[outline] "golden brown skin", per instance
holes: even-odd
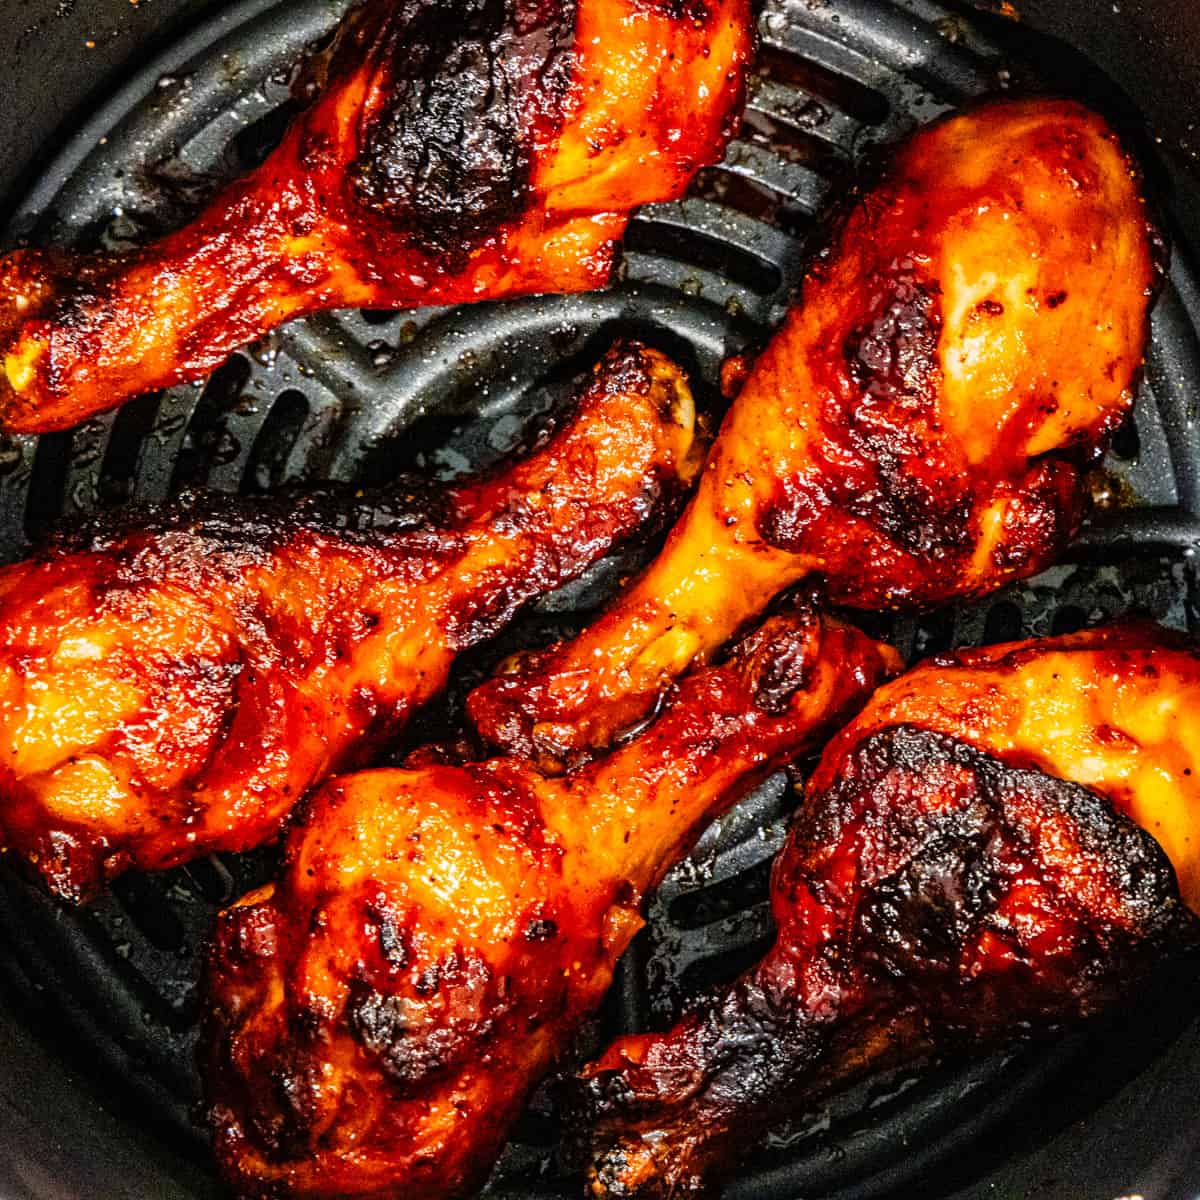
[[[842,713],[854,710],[898,664],[896,654],[851,628],[806,613],[772,619],[734,650],[728,662],[687,677],[655,725],[604,761],[552,779],[519,760],[369,772],[333,781],[307,801],[290,833],[280,882],[221,915],[208,963],[208,1016],[203,1042],[216,1151],[229,1183],[242,1196],[442,1198],[470,1194],[486,1177],[529,1091],[604,996],[617,960],[642,922],[642,899],[709,820],[791,754],[812,743]]]
[[[599,622],[568,644],[525,660],[475,694],[469,711],[490,742],[553,763],[603,746],[652,707],[656,696],[695,659],[702,661],[782,589],[813,575],[837,602],[870,609],[928,605],[985,592],[1044,567],[1064,549],[1081,516],[1081,470],[1128,411],[1146,339],[1148,310],[1158,274],[1136,171],[1102,118],[1069,101],[997,102],[924,129],[901,148],[883,182],[857,200],[807,279],[801,301],[756,364],[728,413],[695,497],[657,561]]]
[[[260,169],[227,190],[190,226],[135,254],[81,259],[41,250],[17,251],[0,264],[0,423],[15,432],[65,428],[140,393],[202,376],[237,348],[292,317],[334,307],[402,308],[593,288],[606,283],[631,209],[680,195],[696,168],[720,159],[740,109],[744,69],[753,41],[747,0],[373,0],[354,9],[341,31],[320,96]]]
[[[1193,645],[1150,624],[1137,624],[968,652],[929,662],[881,689],[859,716],[829,744],[810,783],[808,798],[773,874],[772,897],[779,938],[768,956],[721,995],[709,999],[668,1034],[621,1039],[588,1069],[581,1093],[593,1196],[662,1197],[700,1193],[715,1174],[730,1169],[758,1129],[867,1071],[951,1049],[975,1049],[1060,1027],[1132,989],[1163,956],[1196,942],[1200,891],[1200,654]]]
[[[614,347],[582,392],[576,415],[538,452],[495,476],[432,497],[395,492],[383,498],[384,526],[371,529],[372,501],[348,496],[254,502],[214,494],[130,516],[127,511],[46,547],[33,558],[0,571],[0,845],[30,861],[59,896],[79,900],[130,865],[156,870],[217,849],[240,850],[273,838],[282,819],[307,790],[333,771],[361,761],[443,685],[455,654],[496,633],[524,602],[569,580],[656,514],[695,472],[692,396],[679,370],[659,353],[631,343]]]

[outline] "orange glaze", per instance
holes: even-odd
[[[233,1190],[244,1196],[439,1198],[472,1194],[486,1177],[529,1091],[604,996],[615,963],[639,927],[642,900],[704,825],[783,759],[813,743],[838,715],[853,710],[898,663],[894,652],[847,627],[803,613],[770,620],[722,665],[690,676],[654,726],[605,761],[552,780],[517,760],[370,772],[332,781],[309,800],[289,837],[280,882],[222,914],[208,960],[208,1013],[203,1042],[217,1155]]]
[[[133,516],[119,513],[99,528],[47,546],[32,559],[0,570],[0,840],[30,862],[58,894],[80,900],[130,865],[156,870],[217,849],[244,849],[274,837],[284,816],[310,787],[395,734],[413,710],[442,687],[455,654],[496,633],[524,602],[563,583],[646,523],[695,471],[692,399],[679,369],[658,353],[628,342],[610,350],[582,393],[577,413],[543,449],[492,478],[456,487],[433,499],[396,492],[377,501],[393,518],[393,528],[352,533],[354,514],[371,512],[371,499],[288,497],[259,503],[215,495]]]
[[[984,592],[1039,570],[1061,552],[1078,524],[1083,496],[1082,470],[1130,408],[1156,277],[1150,228],[1134,167],[1103,120],[1074,102],[997,102],[926,128],[901,147],[883,181],[857,199],[807,279],[801,300],[754,367],[727,415],[696,495],[658,559],[606,614],[573,642],[518,662],[471,697],[471,717],[488,740],[551,765],[600,748],[649,710],[662,690],[694,660],[702,661],[785,587],[812,576],[840,603],[871,609],[927,605]]]
[[[378,1],[350,14],[328,65],[323,92],[258,171],[227,189],[193,224],[134,254],[80,259],[42,250],[17,251],[0,264],[0,419],[10,431],[63,429],[140,393],[203,375],[238,347],[299,314],[336,307],[402,308],[596,287],[607,282],[631,208],[681,195],[695,169],[719,159],[736,119],[753,35],[746,0],[546,0],[490,6],[490,19],[468,0]]]
[[[929,661],[879,689],[858,717],[827,745],[771,880],[777,940],[766,956],[731,986],[698,1002],[671,1031],[619,1039],[586,1071],[577,1088],[575,1121],[588,1163],[590,1195],[652,1200],[695,1193],[733,1167],[756,1133],[874,1070],[1051,1033],[1146,984],[1163,960],[1200,940],[1200,842],[1195,835],[1200,815],[1200,651],[1185,639],[1145,622],[961,653]]]

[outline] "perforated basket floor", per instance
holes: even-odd
[[[160,499],[189,484],[254,493],[305,479],[386,479],[406,466],[449,477],[491,462],[513,448],[618,331],[632,330],[680,358],[711,403],[721,358],[767,336],[797,285],[805,241],[829,195],[847,184],[870,149],[980,94],[1009,86],[1029,70],[965,21],[924,0],[770,0],[761,19],[762,44],[743,135],[683,202],[644,209],[631,224],[620,283],[605,293],[406,313],[343,312],[298,322],[234,358],[207,380],[146,397],[69,433],[0,444],[0,552],[12,559],[51,521],[131,499]],[[119,1118],[149,1128],[168,1154],[205,1164],[204,1136],[193,1120],[199,1092],[193,1061],[196,951],[217,908],[270,871],[271,851],[213,859],[158,877],[131,875],[88,911],[67,913],[14,875],[0,872],[0,946],[9,998],[76,1068],[93,1077]],[[93,247],[123,247],[176,225],[222,182],[261,160],[295,109],[290,87],[305,49],[327,37],[347,5],[343,0],[252,0],[231,7],[134,77],[69,143],[19,210],[9,235]],[[1065,1123],[1090,1114],[1177,1049],[1194,1006],[1188,988],[1113,1017],[1107,1029],[928,1076],[883,1078],[774,1133],[729,1188],[734,1197],[911,1195],[918,1182],[928,1196],[1011,1164]],[[1195,623],[1194,547],[1200,542],[1200,434],[1196,426],[1200,297],[1180,252],[1154,317],[1154,344],[1136,413],[1095,482],[1101,510],[1067,563],[982,605],[897,622],[886,630],[910,656],[965,644],[1052,633],[1135,610],[1184,628]],[[794,796],[780,775],[714,826],[664,884],[585,1048],[616,1031],[668,1021],[696,990],[749,964],[770,941],[766,881]],[[493,648],[463,664],[449,698],[417,724],[426,733],[446,727],[466,683],[500,652],[584,621],[619,572],[611,564],[538,606]],[[491,1186],[498,1195],[575,1195],[554,1164],[555,1114],[545,1089],[534,1101]],[[178,1196],[220,1195],[216,1181],[190,1168]],[[1069,82],[1105,97],[1107,85],[1081,74]],[[1003,1174],[979,1186],[1007,1192]]]

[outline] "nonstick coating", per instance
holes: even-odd
[[[939,1076],[931,1086],[902,1079],[854,1096],[831,1114],[836,1140],[804,1126],[751,1164],[732,1188],[734,1196],[922,1196],[975,1200],[1024,1196],[1079,1200],[1193,1197],[1200,1191],[1199,1128],[1200,1024],[1189,1023],[1198,989],[1186,970],[1121,1011],[1091,1035]],[[83,986],[106,986],[107,970],[79,962],[90,937],[100,947],[112,930],[81,934],[81,923],[9,879],[4,885],[1,964],[12,954],[43,964],[33,979],[0,981],[0,1200],[207,1198],[216,1194],[202,1156],[185,1147],[187,1115],[170,1083],[172,1054],[180,1077],[188,1076],[186,1022],[177,1039],[140,1032],[126,993],[113,989],[111,1022],[98,1022],[69,996]],[[1195,628],[1192,518],[1200,492],[1200,460],[1182,430],[1193,418],[1188,380],[1176,378],[1193,322],[1182,301],[1159,318],[1155,335],[1169,351],[1153,388],[1165,417],[1140,424],[1140,440],[1112,465],[1158,508],[1128,527],[1144,542],[1135,554],[1100,529],[1073,565],[972,612],[899,624],[890,632],[907,651],[1059,629],[1134,607]],[[178,0],[9,0],[0,58],[5,68],[0,123],[7,151],[0,164],[0,195],[17,202],[64,144],[59,128],[77,126],[144,61],[229,4]],[[1165,159],[1158,182],[1185,242],[1200,246],[1190,160],[1198,135],[1190,123],[1200,85],[1200,7],[1176,1],[1032,0],[1021,8],[1026,19],[1087,51],[1131,93]],[[728,928],[729,965],[755,952],[767,930],[745,889],[763,888],[763,863],[782,833],[780,784],[766,790],[709,843],[708,853],[741,859],[730,889],[703,886],[687,869],[674,873],[655,902],[653,930],[625,971],[607,1019],[619,1023],[667,1014],[680,993],[699,985],[708,958],[689,967],[696,928]],[[569,362],[589,353],[589,330],[614,316],[661,326],[701,376],[711,376],[718,356],[772,321],[793,277],[795,259],[782,243],[759,246],[779,275],[752,279],[745,304],[713,312],[685,300],[584,304],[565,326],[559,302],[469,319],[466,327],[502,371],[516,347],[546,348]],[[252,486],[255,473],[223,474],[208,429],[164,462],[165,476],[143,470],[139,484],[164,490],[194,467],[219,486]],[[281,473],[355,473],[372,467],[363,449],[380,431],[367,420],[360,438],[329,458],[318,451],[280,459],[265,455],[257,468],[269,484]],[[1079,67],[1067,49],[981,18],[984,36],[1019,43],[1051,83],[1072,90]],[[91,506],[93,494],[78,502],[73,488],[95,472],[43,451],[41,471],[52,511]],[[558,1195],[553,1182],[521,1172],[521,1155],[537,1170],[537,1129],[509,1174],[504,1196]],[[811,8],[838,8],[862,22],[873,0],[803,0]],[[649,225],[630,245],[652,260],[668,246]],[[128,911],[152,912],[162,896],[151,890],[120,898]],[[452,406],[459,385],[435,370],[424,381]],[[496,432],[493,424],[462,435],[467,458]],[[1088,83],[1099,103],[1126,107],[1102,79]],[[211,389],[214,406],[246,384],[235,375]],[[745,829],[763,823],[768,833],[756,853],[746,851]],[[535,388],[534,407],[552,403],[561,379]],[[934,6],[922,0],[891,3],[927,20]],[[551,605],[538,617],[542,634],[562,615]],[[138,1055],[150,1053],[140,1073],[154,1084],[137,1087]],[[162,1013],[146,1012],[146,1026],[160,1030]],[[14,546],[12,529],[0,531],[7,554]],[[398,319],[378,329],[394,342]],[[71,977],[65,987],[55,983],[58,965]],[[158,939],[169,944],[177,933],[159,928]],[[294,11],[315,7],[311,0],[294,0]],[[77,197],[76,220],[90,201]],[[208,879],[214,896],[226,884]],[[1190,279],[1178,277],[1186,301]]]

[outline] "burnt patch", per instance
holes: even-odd
[[[533,0],[408,0],[399,7],[379,50],[373,86],[387,100],[366,122],[350,185],[359,203],[396,225],[425,250],[444,253],[452,248],[468,249],[517,213],[525,202],[536,143],[559,126],[570,79],[575,26],[575,4]]]
[[[832,843],[854,844],[862,895],[854,912],[853,954],[879,982],[918,997],[923,1011],[952,1034],[960,1027],[971,1036],[1016,1034],[1022,1026],[1047,1027],[1093,1013],[1156,962],[1166,949],[1196,939],[1196,923],[1181,903],[1172,867],[1155,839],[1086,787],[1003,762],[950,737],[903,724],[879,731],[862,740],[842,765],[834,787],[809,801],[796,841],[819,855]],[[805,858],[798,877],[806,879],[815,866]]]
[[[850,377],[865,394],[895,402],[926,401],[934,393],[939,377],[937,347],[942,327],[938,286],[934,283],[921,280],[912,268],[900,264],[884,278],[876,281],[876,288],[866,318],[850,332],[845,341],[843,351]]]
[[[367,906],[366,915],[369,921],[376,929],[380,954],[391,969],[402,970],[407,966],[412,956],[411,931],[385,895],[381,894]]]
[[[763,505],[756,517],[756,531],[769,546],[795,553],[802,553],[807,546],[811,534],[820,531],[820,520],[828,510],[831,500],[808,480],[789,477],[778,479],[771,500]]]
[[[593,385],[608,395],[648,395],[652,387],[651,363],[644,344],[635,340],[622,339],[613,346],[593,369],[592,378]]]
[[[909,458],[878,444],[872,447],[877,475],[877,486],[844,499],[847,511],[870,522],[907,552],[931,561],[947,551],[970,553],[976,537],[972,521],[973,495],[952,483],[955,474],[947,462],[915,463]]]
[[[921,278],[916,263],[904,258],[873,274],[865,284],[866,302],[841,328],[849,327],[825,383],[832,399],[823,418],[824,439],[814,452],[822,459],[823,492],[786,485],[760,521],[760,533],[773,545],[793,550],[820,515],[820,508],[832,506],[868,523],[903,551],[928,561],[971,551],[974,533],[971,524],[973,498],[955,446],[946,439],[937,411],[941,384],[938,345],[943,327],[938,284]]]
[[[530,919],[525,928],[523,935],[526,941],[534,943],[554,940],[558,935],[558,926],[554,920],[543,917]]]
[[[461,1063],[472,1047],[487,1036],[501,1010],[493,994],[491,971],[481,959],[457,956],[445,960],[436,968],[437,982],[433,988],[413,988],[417,995],[379,990],[358,983],[346,1008],[345,1022],[360,1045],[376,1059],[380,1069],[403,1095]]]
[[[756,707],[761,711],[776,715],[784,713],[797,692],[806,686],[810,679],[821,627],[819,620],[810,609],[797,614],[798,619],[779,622],[769,622],[754,633],[735,650],[736,655],[746,661],[746,671]]]

